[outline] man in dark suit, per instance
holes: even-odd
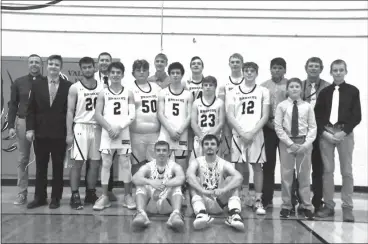
[[[66,150],[66,125],[67,99],[70,85],[72,84],[59,76],[63,64],[62,57],[58,55],[51,55],[47,60],[47,71],[48,75],[38,82],[32,84],[29,101],[26,119],[26,135],[27,139],[34,142],[34,146],[36,158],[36,177],[35,196],[34,200],[27,205],[29,209],[47,205],[47,171],[50,152],[51,154],[53,174],[51,201],[49,207],[52,209],[58,208],[62,197],[63,187],[63,162]]]

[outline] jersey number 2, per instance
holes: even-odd
[[[114,102],[114,115],[120,115],[121,114],[120,107],[121,109],[121,104],[118,102]]]
[[[88,111],[92,111],[96,106],[97,97],[93,98],[95,99],[90,98],[86,98],[86,106],[85,110]]]
[[[243,102],[242,105],[242,114],[246,114],[244,113],[250,114],[254,114],[254,101],[249,101],[247,102]]]
[[[201,117],[201,127],[205,127],[209,126],[210,127],[214,127],[215,125],[215,116],[214,114],[210,114],[207,116],[206,114],[202,114]],[[207,123],[207,118],[211,119],[210,120],[209,123]]]

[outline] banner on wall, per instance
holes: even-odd
[[[18,78],[28,74],[28,68],[27,57],[3,56],[1,62],[2,62],[1,69],[1,109],[2,113],[1,118],[1,137],[2,135],[1,151],[2,177],[11,178],[17,178],[17,164],[19,154],[18,149],[18,145],[16,137],[10,138],[8,135],[8,104],[10,100],[11,84]],[[68,77],[69,81],[74,82],[81,79],[82,75],[78,63],[80,58],[63,58],[63,67],[61,73]],[[29,174],[30,178],[35,178],[35,162],[29,165]],[[46,75],[47,57],[42,57],[43,62],[43,66],[41,70],[42,75]],[[31,148],[30,163],[34,160],[33,148]],[[51,165],[48,168],[48,176],[52,176]],[[67,178],[68,170],[64,170],[64,176]],[[119,59],[113,59],[113,61],[119,61]],[[97,68],[97,60],[95,60],[96,64],[96,70]]]

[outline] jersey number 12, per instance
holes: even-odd
[[[249,101],[247,102],[243,102],[242,105],[242,114],[246,114],[244,113],[250,114],[254,114],[254,101]]]

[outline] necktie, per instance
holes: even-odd
[[[337,123],[338,122],[338,118],[339,100],[339,86],[335,86],[335,89],[333,93],[332,101],[332,105],[331,110],[330,119],[329,119],[331,124],[333,125]]]
[[[293,101],[294,106],[293,104],[292,118],[291,131],[291,135],[294,137],[298,136],[299,133],[298,128],[299,124],[298,126],[298,112],[297,101]]]
[[[103,77],[104,83],[106,85],[108,85],[108,77],[106,76]]]
[[[313,109],[315,107],[316,101],[316,94],[315,83],[311,83],[312,88],[311,89],[311,93],[309,94],[313,94],[312,95],[310,99],[310,103]]]
[[[56,83],[55,81],[51,81],[50,89],[49,93],[50,91],[50,106],[51,106],[54,100],[56,95],[56,90],[57,92],[56,87]]]

